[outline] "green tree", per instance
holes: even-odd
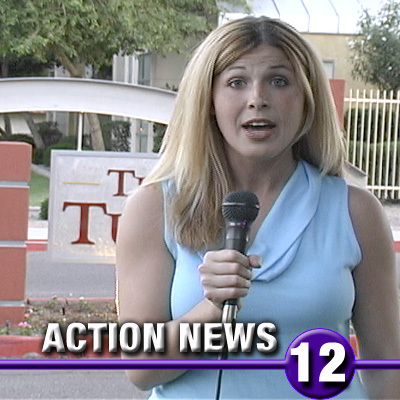
[[[31,55],[19,57],[17,56],[12,56],[8,58],[0,58],[0,78],[30,76],[42,76],[48,74],[48,70],[52,67],[52,63],[47,63],[39,62]],[[25,112],[23,115],[30,130],[36,147],[39,148],[44,148],[44,143],[41,136],[38,131],[32,116],[29,112]],[[9,114],[3,114],[3,118],[5,127],[4,130],[0,128],[0,135],[9,139],[13,132],[12,133],[11,119]]]
[[[42,62],[54,61],[66,68],[72,77],[85,78],[85,67],[89,65],[96,71],[110,64],[114,54],[131,54],[138,51],[153,51],[164,53],[181,49],[194,38],[199,39],[211,29],[217,22],[218,9],[215,0],[33,0],[0,0],[0,59],[30,55]],[[91,128],[92,146],[97,150],[105,150],[98,115],[88,115]],[[234,0],[233,3],[239,3],[243,0]]]
[[[382,7],[376,15],[372,15],[365,9],[358,22],[360,30],[360,35],[354,40],[349,43],[352,51],[353,76],[363,81],[377,86],[381,89],[400,90],[400,3],[396,0],[388,0]]]
[[[1,2],[0,9],[0,78],[27,76],[33,76],[42,75],[44,70],[49,67],[49,63],[40,62],[30,55],[26,55],[19,51],[19,45],[18,36],[25,34],[19,28],[18,16],[24,10],[17,10],[17,7],[22,7],[23,5],[21,1],[12,0],[7,2]],[[23,113],[28,125],[31,129],[34,140],[37,147],[44,147],[43,142],[35,127],[31,114]],[[0,134],[8,139],[12,134],[11,120],[9,114],[3,114],[3,118],[5,127],[4,130],[0,128]],[[16,51],[8,50],[15,47]]]

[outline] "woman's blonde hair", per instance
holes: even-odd
[[[319,168],[323,174],[341,176],[344,158],[343,146],[340,127],[337,120],[335,107],[327,79],[321,62],[311,47],[294,28],[284,22],[266,17],[249,17],[229,22],[215,29],[196,50],[184,73],[176,100],[175,107],[161,147],[161,155],[156,167],[142,184],[148,185],[172,179],[174,183],[176,191],[172,200],[169,215],[173,235],[178,242],[194,250],[216,246],[219,242],[223,225],[221,210],[222,199],[232,188],[223,148],[223,140],[214,119],[212,99],[214,78],[241,56],[262,44],[276,46],[285,53],[292,65],[305,95],[304,124],[293,147],[294,157],[307,161]]]

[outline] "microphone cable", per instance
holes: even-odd
[[[220,398],[222,382],[223,369],[219,369],[218,371],[217,378],[215,394],[215,400],[220,400]]]
[[[215,400],[220,400],[221,391],[222,383],[223,370],[222,368],[218,370],[217,379],[215,390]],[[227,346],[224,333],[224,329],[222,329],[222,341],[224,344],[222,349],[219,355],[218,360],[227,360],[229,355]],[[236,322],[236,318],[237,306],[236,307],[234,318],[231,322],[234,327],[234,326]],[[228,322],[230,322],[225,319],[223,314],[222,319],[223,323]],[[225,304],[224,307],[226,307]]]

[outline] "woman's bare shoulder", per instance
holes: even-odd
[[[356,232],[361,240],[370,242],[371,241],[376,243],[377,235],[383,239],[391,241],[391,232],[390,225],[381,203],[374,195],[365,189],[355,186],[349,186],[349,207],[350,213]]]
[[[127,198],[127,199],[124,211],[134,208],[134,209],[139,208],[143,211],[146,210],[150,210],[159,207],[162,203],[162,192],[160,184],[151,184],[153,185],[138,186]]]
[[[163,206],[161,186],[154,184],[155,185],[141,186],[134,190],[128,197],[125,204],[124,209],[119,222],[117,240],[117,249],[123,245],[135,248],[139,245],[145,245],[147,240],[151,239],[151,243],[158,243],[162,244],[163,222]]]

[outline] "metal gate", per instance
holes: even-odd
[[[345,122],[347,149],[347,158],[350,163],[364,171],[368,177],[367,188],[373,192],[380,199],[400,199],[400,131],[399,126],[400,92],[373,90],[355,90],[350,90],[349,97],[345,98]]]

